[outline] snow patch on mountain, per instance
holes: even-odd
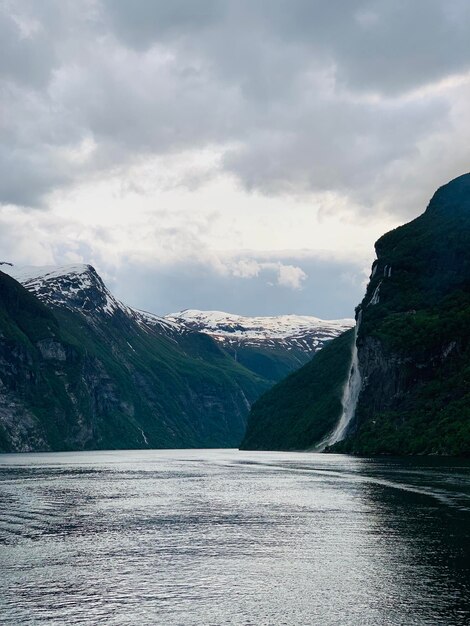
[[[355,323],[353,319],[323,320],[313,316],[286,315],[265,317],[249,317],[232,314],[220,311],[204,311],[192,309],[182,311],[165,316],[167,320],[185,325],[189,328],[209,335],[221,343],[252,345],[289,343],[294,347],[302,348],[309,352],[314,351],[321,348],[325,342],[353,327]]]
[[[106,287],[92,266],[84,264],[53,266],[41,266],[37,267],[31,266],[8,268],[7,273],[17,280],[26,288],[47,304],[75,310],[80,309],[85,313],[93,313],[100,312],[110,315],[119,310],[128,313],[129,309],[115,298]]]
[[[43,279],[49,280],[56,278],[60,278],[69,275],[76,275],[87,276],[92,269],[92,265],[82,264],[70,264],[61,266],[12,266],[3,270],[22,284],[39,285]]]

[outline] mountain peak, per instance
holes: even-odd
[[[6,268],[2,266],[2,270],[20,283],[47,305],[67,309],[74,312],[81,311],[90,321],[103,315],[109,317],[117,313],[125,315],[121,319],[131,320],[137,323],[140,327],[148,330],[158,328],[160,332],[168,334],[176,332],[186,332],[186,327],[177,324],[154,314],[128,307],[113,296],[93,266],[89,264],[72,264],[56,266],[15,266]]]
[[[101,312],[110,314],[123,307],[108,290],[93,266],[86,264],[69,264],[71,265],[47,266],[17,266],[9,267],[3,271],[14,278],[43,301],[47,304],[75,310],[79,309],[86,314]]]
[[[50,279],[72,275],[79,275],[89,273],[97,275],[97,273],[93,266],[86,264],[67,264],[65,265],[26,266],[19,266],[13,265],[3,270],[14,278],[19,282],[23,283],[43,279]]]
[[[438,189],[433,196],[426,210],[426,214],[431,215],[439,215],[444,214],[450,216],[467,214],[470,218],[470,173],[466,173],[452,180]]]

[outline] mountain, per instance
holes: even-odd
[[[354,325],[354,320],[349,319],[335,320],[324,320],[311,316],[285,315],[274,317],[245,317],[218,311],[186,310],[165,316],[165,320],[211,336],[223,350],[232,356],[236,361],[263,377],[274,382],[283,378],[309,361],[329,341]]]
[[[142,328],[150,327],[170,336],[175,333],[184,333],[185,328],[161,317],[126,306],[114,297],[92,266],[85,264],[59,266],[28,266],[4,268],[4,272],[14,278],[49,307],[73,313],[80,312],[92,326],[115,316],[124,317],[135,322]]]
[[[0,320],[0,450],[19,450],[163,447],[194,447],[235,446],[243,435],[249,405],[270,383],[237,363],[222,351],[210,337],[194,332],[152,315],[125,307],[112,296],[91,265],[73,267],[12,270],[30,291],[5,274],[0,274],[2,313]]]
[[[242,447],[249,448],[305,449],[326,447],[332,451],[359,454],[411,454],[470,455],[470,174],[466,174],[441,187],[434,195],[424,213],[416,219],[384,235],[376,244],[377,258],[373,265],[365,297],[356,310],[356,328],[354,337],[349,333],[333,340],[320,355],[336,364],[329,386],[323,385],[319,357],[271,389],[255,403],[249,416],[247,431]],[[318,397],[311,398],[312,387],[318,389]],[[286,405],[291,400],[292,414],[288,414]],[[344,349],[348,340],[352,349]]]
[[[259,368],[259,361],[263,361],[265,350],[261,344],[258,361],[255,348],[251,346],[252,368],[248,359],[237,360],[231,351],[210,335],[170,317],[164,318],[126,306],[114,297],[91,265],[70,265],[61,267],[1,267],[0,280],[0,450],[24,450],[165,447],[232,447],[238,445],[243,436],[250,404],[286,372],[297,366],[300,352],[296,358],[290,356],[290,343],[269,356],[269,368]]]
[[[334,425],[341,410],[341,394],[348,371],[354,332],[351,328],[329,343],[306,365],[292,373],[259,398],[254,404],[250,413],[247,431],[242,444],[242,449],[267,450],[293,450],[312,449]]]
[[[45,388],[48,372],[40,376],[38,364],[42,359],[42,352],[59,345],[57,340],[60,335],[57,321],[49,309],[14,280],[0,271],[0,451],[38,449],[49,449],[47,438],[34,407],[49,396]]]

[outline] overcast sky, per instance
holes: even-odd
[[[123,301],[161,314],[183,308],[221,309],[244,314],[302,313],[326,317],[350,317],[361,296],[374,254],[373,243],[382,233],[422,213],[435,188],[470,169],[470,4],[469,0],[37,0],[0,0],[0,259],[20,264],[91,262]]]

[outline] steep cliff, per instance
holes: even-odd
[[[374,264],[366,295],[360,306],[362,321],[358,335],[357,347],[362,386],[350,435],[345,441],[336,445],[334,449],[364,454],[386,453],[395,454],[433,454],[470,455],[470,175],[463,175],[436,191],[424,214],[411,222],[383,236],[376,244],[377,259]]]
[[[356,365],[358,398],[350,414],[351,419],[342,433],[343,440],[336,443],[331,429],[329,438],[322,433],[314,443],[308,436],[301,438],[302,447],[308,448],[323,442],[331,444],[328,450],[367,454],[427,454],[470,455],[470,175],[463,175],[436,191],[424,214],[411,222],[384,235],[376,244],[377,259],[374,263],[365,297],[357,309],[358,319]],[[334,339],[328,349],[336,352],[341,363],[337,374],[343,376],[343,391],[339,392],[337,387],[331,389],[330,402],[336,401],[336,426],[345,411],[345,387],[351,374],[351,353],[340,356],[340,339]],[[305,397],[319,380],[319,372],[312,368],[307,373],[305,368],[296,374],[300,377],[306,371],[305,386],[297,391],[297,397]],[[252,436],[256,429],[257,409],[265,400],[265,396],[258,400],[249,417],[246,441],[253,447],[260,447]],[[265,429],[278,431],[280,418],[284,410],[276,403],[270,406],[271,418],[264,423]],[[314,430],[324,421],[324,411],[311,406],[309,429]],[[289,395],[290,387],[283,391]]]

